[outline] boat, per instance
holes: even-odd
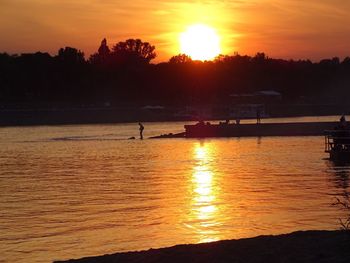
[[[326,130],[325,133],[325,152],[329,153],[330,155],[330,159],[334,161],[350,161],[350,131],[349,129],[341,128],[342,129]]]

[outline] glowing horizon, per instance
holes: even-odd
[[[271,0],[251,1],[205,1],[185,2],[150,0],[136,0],[132,2],[128,2],[117,0],[30,0],[26,1],[14,0],[2,0],[0,4],[0,32],[2,39],[0,46],[0,52],[21,53],[41,51],[56,54],[59,48],[69,46],[80,49],[88,56],[97,51],[101,40],[107,38],[109,45],[131,38],[138,38],[155,45],[158,56],[154,62],[166,61],[172,56],[181,53],[181,48],[178,42],[178,36],[189,26],[195,24],[205,24],[215,29],[220,37],[221,54],[231,55],[235,52],[242,54],[253,55],[258,52],[264,52],[271,57],[282,58],[309,59],[316,60],[337,56],[341,58],[350,55],[350,28],[347,26],[350,22],[348,14],[350,10],[350,3],[338,0],[325,0],[302,2],[292,0],[280,1]]]

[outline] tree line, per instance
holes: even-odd
[[[258,53],[254,56],[241,55],[237,53],[231,56],[225,55],[220,55],[212,61],[192,61],[189,56],[182,54],[171,57],[169,61],[156,64],[151,63],[156,56],[155,46],[137,39],[130,39],[116,44],[110,48],[105,38],[97,51],[88,58],[79,49],[70,47],[60,48],[56,56],[40,52],[28,54],[12,55],[5,53],[0,54],[0,101],[4,108],[10,105],[27,105],[31,107],[48,105],[87,106],[109,105],[114,106],[155,105],[172,105],[183,106],[197,104],[217,104],[230,103],[230,94],[252,93],[263,90],[274,90],[281,93],[284,101],[290,102],[325,103],[347,103],[350,92],[350,58],[346,57],[342,62],[339,58],[324,59],[319,62],[313,62],[309,60],[289,60],[269,58],[265,53]]]

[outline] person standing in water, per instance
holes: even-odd
[[[257,124],[260,124],[261,122],[261,112],[260,108],[257,108],[256,112]]]
[[[140,139],[143,140],[143,133],[144,127],[139,121],[139,127],[140,135]]]

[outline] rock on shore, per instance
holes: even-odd
[[[171,263],[176,262],[207,263],[222,263],[226,262],[249,263],[267,262],[272,263],[282,262],[284,263],[307,262],[350,262],[350,233],[345,231],[302,231],[289,234],[274,236],[259,236],[254,238],[250,238],[235,240],[228,240],[209,243],[190,245],[178,245],[173,247],[158,249],[151,249],[146,251],[119,253],[108,255],[71,260],[64,262],[87,263],[125,262],[140,263],[163,262]]]

